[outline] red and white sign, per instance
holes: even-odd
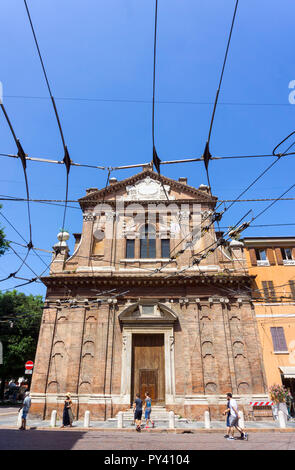
[[[28,370],[32,370],[34,366],[34,363],[31,361],[27,361],[25,364],[25,369]]]
[[[271,401],[259,401],[255,402],[250,402],[250,405],[255,406],[272,406],[273,404],[273,402]]]

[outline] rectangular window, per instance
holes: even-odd
[[[264,293],[264,297],[267,302],[274,301],[276,300],[275,288],[274,287],[273,281],[262,281],[262,286]]]
[[[162,239],[161,242],[161,257],[164,258],[170,258],[170,239]]]
[[[269,266],[270,263],[269,262],[267,255],[266,250],[262,249],[255,249],[255,251],[257,262],[257,266]]]
[[[127,239],[126,242],[126,258],[134,258],[135,256],[135,240],[133,239]]]
[[[283,327],[271,327],[270,329],[272,337],[274,352],[288,352],[284,331]]]
[[[263,261],[267,260],[266,250],[262,249],[256,249],[255,252],[256,252],[256,256],[257,260]]]
[[[293,260],[292,253],[292,252],[291,248],[281,248],[281,252],[283,260]]]

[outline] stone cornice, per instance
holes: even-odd
[[[165,275],[156,273],[152,277],[140,274],[134,274],[131,278],[129,275],[117,273],[110,275],[96,273],[94,277],[87,274],[74,274],[53,275],[41,278],[42,282],[48,287],[59,286],[71,286],[75,287],[80,286],[110,285],[123,287],[128,286],[154,286],[155,284],[159,286],[186,285],[226,285],[231,286],[239,284],[250,285],[255,276],[249,275],[222,275],[218,274],[214,275],[191,275],[183,277],[170,275],[168,280]]]
[[[162,175],[160,176],[155,172],[151,170],[145,170],[128,178],[108,186],[102,189],[94,191],[79,199],[79,202],[82,209],[86,206],[90,206],[94,203],[98,203],[105,195],[118,192],[119,191],[126,188],[126,186],[134,184],[138,181],[149,176],[155,180],[163,182],[163,184],[168,184],[172,188],[185,194],[189,194],[191,196],[195,196],[195,202],[203,202],[214,206],[217,201],[217,197],[211,195],[205,192],[188,185],[166,177]],[[179,199],[166,201],[169,203],[177,203]],[[193,202],[190,200],[184,200],[184,202]],[[166,202],[162,200],[157,202]],[[106,203],[110,202],[108,199]]]

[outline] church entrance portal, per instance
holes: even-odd
[[[153,404],[161,405],[165,405],[165,371],[164,348],[164,334],[132,334],[132,366],[131,389],[132,393],[131,396],[133,403],[137,393],[140,394],[141,399],[144,399],[146,391],[149,391]]]

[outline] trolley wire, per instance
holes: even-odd
[[[63,161],[65,165],[66,169],[66,187],[64,211],[62,227],[64,228],[65,224],[66,215],[67,207],[68,191],[69,183],[69,174],[71,166],[71,161],[66,143],[65,142],[64,136],[60,120],[54,98],[51,89],[46,71],[42,57],[38,42],[32,21],[29,9],[26,0],[24,0],[25,7],[31,28],[37,50],[40,61],[47,86],[48,90],[52,103],[59,130],[61,138],[64,151],[64,156]]]
[[[209,162],[212,157],[210,150],[210,142],[212,129],[215,116],[216,109],[223,77],[224,72],[228,54],[230,44],[237,10],[239,0],[236,0],[234,12],[233,16],[229,35],[224,59],[221,73],[213,108],[207,140],[204,151],[203,156],[207,177],[209,188],[211,193],[211,188],[208,168]]]

